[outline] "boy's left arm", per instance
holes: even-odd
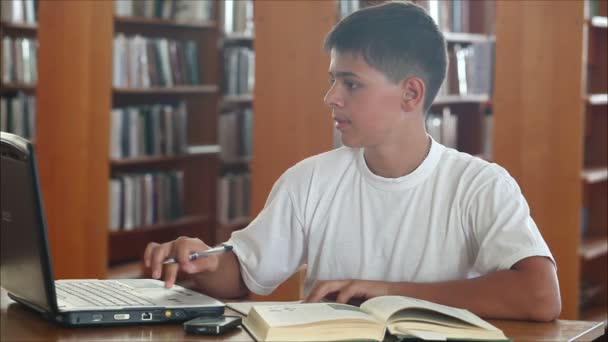
[[[476,278],[432,283],[392,282],[361,280],[345,280],[321,281],[316,283],[306,300],[310,302],[316,302],[333,293],[337,293],[337,301],[344,304],[353,298],[370,298],[383,295],[400,295],[422,299],[450,306],[463,308],[485,318],[530,320],[539,321],[550,321],[558,318],[561,311],[561,302],[557,277],[555,267],[550,259],[540,256],[533,256],[521,260],[514,264],[510,269],[493,272]]]

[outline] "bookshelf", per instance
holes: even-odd
[[[147,18],[135,15],[117,15],[113,1],[85,1],[40,2],[38,32],[41,48],[39,62],[39,80],[36,90],[41,108],[37,123],[38,127],[37,142],[39,167],[56,278],[94,278],[117,277],[126,272],[131,276],[141,274],[141,268],[136,266],[147,243],[151,241],[168,241],[183,235],[198,237],[211,244],[215,242],[215,208],[216,182],[219,170],[217,135],[217,116],[219,105],[218,38],[217,9],[206,19],[193,19],[188,16],[178,18],[177,11],[171,10],[175,17]],[[170,69],[174,82],[170,85],[130,86],[117,84],[113,79],[114,39],[119,33],[129,38],[136,35],[152,40],[174,41],[177,46],[191,44],[196,47],[195,63],[181,69],[182,81],[177,82],[176,69]],[[128,229],[110,230],[114,194],[110,187],[110,180],[121,175],[162,174],[170,171],[179,173],[183,178],[175,178],[182,198],[179,216],[166,219],[143,220]],[[146,110],[160,105],[166,113],[166,122],[173,122],[182,117],[178,109],[183,104],[187,110],[179,136],[185,136],[185,144],[169,148],[166,141],[160,144],[163,153],[150,153],[147,146],[144,153],[110,156],[115,131],[113,109],[131,107],[141,109],[143,119],[148,121]],[[156,142],[157,134],[143,140]],[[195,7],[203,3],[191,2]]]
[[[608,249],[607,192],[608,167],[607,132],[607,58],[606,1],[582,1],[551,3],[541,1],[497,2],[496,39],[501,42],[496,52],[497,69],[494,107],[496,127],[501,127],[495,133],[495,160],[506,167],[517,180],[530,204],[532,214],[556,259],[562,299],[562,318],[606,321],[608,295],[606,274]],[[518,51],[518,57],[513,56],[512,51]]]
[[[217,232],[218,240],[227,240],[233,231],[246,227],[251,220],[251,202],[250,197],[251,189],[250,166],[252,150],[253,92],[255,79],[254,59],[255,51],[254,45],[253,2],[249,0],[241,1],[223,1],[221,8],[221,20],[222,34],[221,43],[222,95],[218,131],[221,148],[221,170],[218,182],[218,223]]]
[[[37,78],[37,12],[34,0],[17,1],[7,0],[2,2],[2,12],[0,16],[0,77],[1,82],[0,93],[0,130],[10,132],[34,141],[35,135],[36,99],[35,95]]]

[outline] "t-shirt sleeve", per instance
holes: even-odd
[[[492,179],[482,185],[480,189],[470,202],[469,211],[469,224],[473,227],[478,249],[473,268],[481,274],[485,274],[496,271],[509,269],[516,263],[525,258],[533,256],[543,256],[549,258],[555,266],[555,262],[549,249],[530,214],[530,209],[517,183],[504,169],[500,168],[497,173],[493,175]]]
[[[227,244],[233,245],[233,251],[236,255],[240,263],[242,277],[249,290],[257,294],[264,295],[268,294],[295,272],[303,262],[304,240],[303,227],[297,213],[286,182],[287,175],[285,173],[274,185],[263,209],[255,219],[244,229],[233,233]]]

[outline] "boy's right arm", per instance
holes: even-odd
[[[241,297],[247,294],[248,290],[242,279],[239,261],[234,253],[230,252],[202,257],[192,261],[187,258],[192,252],[202,251],[211,248],[199,239],[182,237],[173,241],[161,244],[155,243],[149,243],[144,253],[144,265],[151,270],[152,278],[158,279],[162,277],[165,281],[165,287],[170,288],[175,282],[178,272],[183,272],[190,275],[195,284],[196,289],[211,296],[221,298],[232,298]],[[163,261],[170,257],[175,257],[179,263],[163,265]]]

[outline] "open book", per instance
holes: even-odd
[[[383,341],[387,328],[391,334],[403,337],[409,336],[429,340],[463,339],[472,340],[508,340],[502,331],[468,311],[417,299],[401,296],[382,296],[367,300],[360,307],[335,303],[302,303],[271,305],[254,305],[242,323],[257,341],[322,341],[359,339]]]

